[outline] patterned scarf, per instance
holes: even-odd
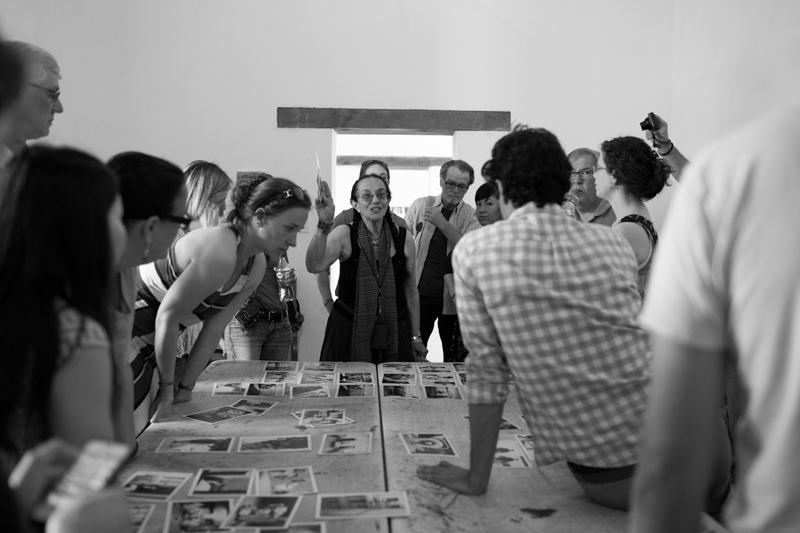
[[[352,227],[357,233],[357,240],[360,250],[356,282],[356,297],[353,315],[352,343],[352,361],[380,363],[387,361],[396,361],[398,357],[398,337],[397,308],[394,272],[390,255],[391,231],[387,221],[383,219],[377,249],[373,245],[371,234],[359,217],[355,217],[359,219]],[[383,321],[389,325],[389,347],[387,351],[377,354],[379,360],[374,361],[370,342],[380,303]]]

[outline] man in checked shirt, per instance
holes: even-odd
[[[446,462],[418,468],[419,477],[474,496],[487,490],[511,372],[516,386],[519,403],[530,429],[537,464],[544,465],[564,459],[588,497],[601,505],[626,510],[639,446],[639,434],[646,405],[651,356],[647,333],[636,323],[641,304],[635,285],[636,261],[629,244],[617,233],[603,225],[583,224],[564,215],[560,205],[570,186],[571,166],[556,137],[547,130],[519,127],[496,143],[481,173],[497,185],[503,221],[464,236],[454,250],[453,261],[458,310],[465,344],[468,350],[466,394],[470,412],[471,464],[469,471]],[[718,508],[727,493],[730,456],[721,456],[719,473],[709,493]]]

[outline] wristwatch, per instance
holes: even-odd
[[[412,335],[411,340],[412,343],[419,342],[417,343],[422,343],[424,344],[423,340],[421,337],[421,336],[416,335]]]

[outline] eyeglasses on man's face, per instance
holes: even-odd
[[[464,184],[458,183],[450,180],[444,179],[444,183],[447,188],[451,190],[456,190],[461,193],[465,193],[468,190],[469,186],[468,184]]]
[[[47,96],[54,105],[60,98],[61,90],[55,90],[51,89],[35,84],[29,84],[34,87],[38,88],[46,92]]]
[[[577,171],[571,171],[570,178],[573,179],[577,176],[584,181],[588,180],[594,177],[595,172],[601,169],[594,167],[587,167]]]
[[[180,228],[185,231],[189,226],[193,220],[187,216],[183,215],[184,216],[167,215],[158,216],[160,219],[169,221],[178,224]]]
[[[365,191],[360,194],[360,199],[368,204],[372,202],[373,198],[377,198],[381,202],[387,202],[388,196],[386,192],[382,190],[378,190],[375,194],[369,191]]]

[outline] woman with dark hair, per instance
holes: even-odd
[[[496,186],[493,182],[487,181],[478,188],[475,194],[476,212],[477,217],[482,226],[487,226],[501,220],[502,216],[500,212],[499,205],[498,194]]]
[[[640,294],[644,300],[653,254],[657,243],[658,237],[644,202],[653,199],[667,184],[671,170],[668,164],[658,157],[654,151],[641,139],[629,136],[616,138],[603,142],[601,146],[601,154],[595,174],[596,194],[610,203],[618,220],[612,227],[626,237],[634,252],[638,265],[637,287]]]
[[[425,360],[426,348],[420,336],[419,323],[419,300],[414,273],[415,245],[406,228],[398,228],[392,220],[389,204],[391,195],[387,179],[375,174],[364,174],[355,182],[351,191],[351,201],[355,210],[353,222],[331,229],[335,208],[328,184],[322,180],[316,206],[319,219],[318,228],[307,250],[306,267],[311,274],[324,271],[336,260],[340,261],[339,292],[328,319],[320,357],[321,361],[361,361],[374,363]]]
[[[123,220],[127,231],[127,244],[120,263],[120,268],[112,283],[112,329],[110,333],[116,370],[121,371],[115,378],[113,409],[116,439],[134,445],[136,433],[133,415],[133,380],[127,358],[133,328],[136,294],[139,287],[139,266],[165,257],[180,228],[186,226],[189,221],[185,213],[187,193],[181,169],[168,161],[138,152],[126,152],[115,156],[107,163],[120,179],[120,191],[124,208]]]
[[[233,207],[224,225],[192,231],[173,243],[165,259],[141,266],[139,270],[143,285],[138,294],[130,356],[135,378],[135,405],[140,416],[147,416],[150,401],[154,403],[152,421],[156,422],[173,402],[189,401],[196,380],[207,364],[227,325],[264,276],[266,261],[264,256],[277,257],[296,244],[296,235],[306,222],[311,203],[307,193],[290,181],[282,178],[261,179],[239,180],[232,192]],[[176,370],[176,350],[179,331],[198,322],[204,323],[202,329],[186,361]],[[157,396],[151,395],[151,381],[157,368],[159,382]]]
[[[57,436],[78,447],[91,438],[114,439],[111,408],[113,366],[108,335],[111,276],[125,247],[125,229],[122,223],[122,206],[116,177],[104,164],[88,154],[70,148],[54,148],[41,145],[27,148],[12,161],[10,178],[0,206],[0,343],[6,355],[0,359],[0,454],[5,475],[26,450],[52,436]]]

